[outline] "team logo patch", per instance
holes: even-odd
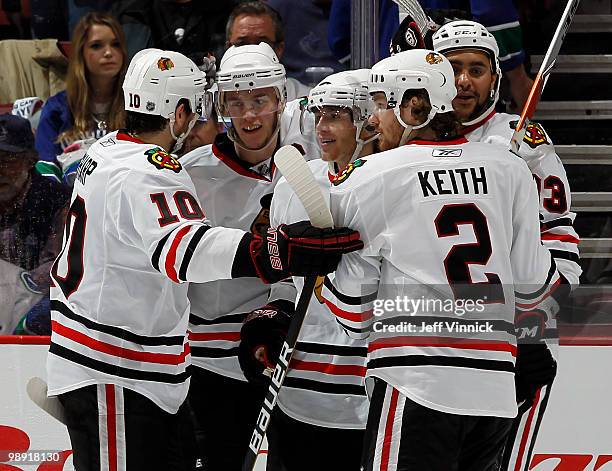
[[[146,110],[150,112],[154,111],[155,107],[155,103],[151,101],[147,101],[146,108]]]
[[[526,127],[525,132],[524,140],[530,147],[535,148],[540,145],[545,144],[549,144],[546,134],[544,130],[540,124],[532,122]]]
[[[441,63],[443,60],[441,55],[437,53],[433,52],[427,54],[425,58],[426,62],[432,65]]]
[[[148,155],[147,160],[157,168],[161,170],[166,169],[172,170],[173,172],[178,173],[181,171],[182,167],[179,161],[159,147],[158,147],[145,151],[145,155]]]
[[[30,274],[31,273],[25,272],[20,273],[20,277],[23,283],[25,288],[29,291],[36,294],[42,294],[42,291]]]
[[[367,161],[364,159],[358,159],[351,163],[346,167],[338,174],[333,178],[332,183],[334,186],[338,186],[346,180],[347,180],[351,173],[356,169],[363,166]]]
[[[174,64],[170,58],[165,58],[163,57],[159,59],[157,63],[157,68],[158,66],[159,70],[164,71],[170,70],[174,68]]]

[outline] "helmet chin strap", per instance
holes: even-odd
[[[356,147],[348,163],[351,163],[358,159],[365,145],[379,138],[380,133],[377,133],[365,140],[360,138],[361,131],[366,122],[366,120],[356,125]],[[337,172],[336,163],[331,160],[328,164],[328,169],[330,174],[335,175]]]
[[[429,124],[429,123],[436,113],[436,111],[432,108],[426,120],[422,123],[418,125],[414,126],[405,123],[400,114],[400,106],[396,106],[394,109],[394,113],[398,121],[404,130],[400,139],[399,146],[403,145],[407,142],[409,137],[413,130],[417,130],[422,128]]]
[[[176,140],[174,145],[171,150],[171,153],[175,153],[179,151],[182,147],[185,140],[191,131],[195,124],[198,118],[197,113],[188,124],[187,129],[183,133],[176,137],[174,130],[175,118],[175,113],[170,113],[168,117],[170,124],[170,130],[172,138]]]

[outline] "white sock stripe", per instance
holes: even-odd
[[[100,448],[100,471],[109,471],[108,450],[108,440],[107,417],[107,406],[105,384],[99,384],[96,386],[97,390],[98,414],[99,442]]]
[[[376,441],[374,453],[373,470],[378,471],[381,469],[382,450],[384,442],[385,430],[389,409],[393,388],[390,385],[386,384],[385,395],[381,409],[380,414],[377,434],[376,435]]]
[[[399,450],[401,442],[404,406],[406,402],[406,396],[398,392],[398,396],[397,403],[394,414],[394,419],[392,427],[389,457],[389,463],[387,471],[396,471],[398,466]]]
[[[541,406],[549,387],[546,385],[540,389],[540,393],[537,402],[534,403],[531,408],[527,410],[522,414],[512,448],[512,452],[508,465],[508,471],[521,471],[528,468],[529,452],[532,442],[538,437],[534,434],[536,425],[541,413]],[[521,444],[525,435],[527,435],[522,453],[519,460],[519,453],[521,449]],[[529,415],[532,414],[532,418],[528,430],[527,426]]]
[[[126,441],[125,424],[124,397],[124,387],[114,386],[115,394],[116,418],[116,432],[117,464],[117,471],[126,471],[127,469],[126,459],[127,451]]]

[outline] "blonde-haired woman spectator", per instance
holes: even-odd
[[[122,126],[124,121],[122,84],[127,66],[127,53],[125,37],[119,23],[110,15],[94,12],[86,15],[78,22],[73,33],[71,51],[66,82],[66,90],[50,97],[43,108],[36,136],[36,146],[40,160],[38,170],[49,177],[55,175],[61,178],[61,170],[57,163],[64,163],[64,173],[74,160],[62,153],[69,145],[74,153],[74,143],[81,143],[81,150],[96,139]]]

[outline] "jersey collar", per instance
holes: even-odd
[[[226,133],[220,133],[215,139],[212,146],[212,151],[214,155],[226,165],[238,174],[248,177],[264,181],[271,181],[274,177],[276,170],[273,158],[271,160],[271,180],[265,177],[252,170],[249,163],[242,161],[238,156],[235,150],[234,144]]]
[[[469,134],[483,125],[488,121],[496,114],[497,114],[496,110],[492,110],[483,120],[477,123],[464,127],[460,130],[460,134],[465,135]]]
[[[452,140],[440,141],[434,141],[422,140],[416,139],[408,142],[404,145],[415,145],[442,146],[457,145],[466,143],[469,141],[463,136]]]
[[[122,129],[117,132],[116,137],[119,140],[128,141],[140,144],[145,144],[143,141],[137,138],[132,136],[129,134],[123,129]]]

